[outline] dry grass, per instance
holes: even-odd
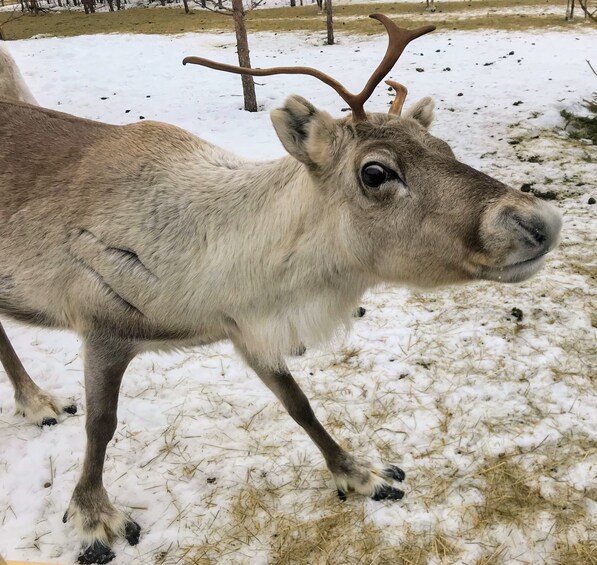
[[[558,544],[557,548],[559,553],[559,559],[556,565],[569,565],[573,564],[584,565],[597,565],[597,540],[594,539],[590,540],[585,540],[574,544],[562,543]]]
[[[542,495],[536,485],[531,486],[530,482],[537,478],[536,473],[531,473],[511,459],[502,459],[498,458],[492,461],[488,461],[485,467],[479,471],[478,475],[483,478],[486,484],[484,491],[485,502],[478,512],[478,527],[485,528],[489,525],[504,522],[521,527],[532,522],[532,518],[543,512],[549,512],[556,522],[556,530],[564,531],[585,518],[586,511],[581,493],[576,492],[571,489],[567,489],[567,496],[562,495],[549,499]]]
[[[252,486],[246,486],[233,501],[230,508],[228,530],[220,536],[216,534],[210,543],[205,543],[182,550],[184,557],[180,562],[186,565],[198,565],[221,562],[225,555],[234,550],[236,556],[245,554],[250,560],[257,554],[267,555],[267,562],[278,565],[346,565],[364,563],[374,565],[425,565],[432,560],[441,563],[454,563],[459,551],[456,542],[441,534],[427,535],[408,531],[391,542],[387,541],[386,534],[393,536],[394,532],[386,532],[367,521],[362,502],[356,505],[342,504],[331,498],[301,509],[319,517],[306,519],[297,514],[284,513],[276,511],[276,493],[260,490]]]
[[[374,8],[366,4],[335,7],[336,31],[355,34],[384,34],[383,27],[366,17],[372,10],[395,16],[404,16],[410,28],[432,23],[443,30],[460,30],[491,29],[512,30],[580,26],[584,25],[581,21],[574,23],[564,21],[564,0],[478,0],[473,2],[446,2],[441,4],[440,11],[432,15],[425,12],[422,5],[414,3],[402,4],[398,3],[376,4]],[[8,23],[3,30],[9,39],[25,39],[36,35],[65,36],[104,33],[135,33],[168,34],[222,30],[233,31],[232,18],[206,11],[195,11],[187,15],[182,9],[162,9],[132,8],[119,12],[102,12],[90,15],[79,12],[58,12],[21,17]],[[287,32],[298,31],[325,32],[325,20],[314,5],[305,7],[256,10],[248,15],[248,27],[250,32]],[[502,14],[494,8],[534,7],[562,6],[562,14]],[[491,12],[484,15],[463,19],[453,19],[457,14],[463,15],[471,8],[478,10],[486,9]],[[4,11],[0,16],[0,26],[12,16]]]

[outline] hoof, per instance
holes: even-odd
[[[115,555],[111,548],[98,541],[96,541],[78,556],[78,564],[95,564],[102,565],[108,563],[114,559]]]
[[[366,311],[366,309],[360,306],[354,312],[354,317],[359,318],[363,317],[365,315]]]
[[[141,527],[137,523],[133,521],[129,521],[125,526],[125,537],[129,544],[133,546],[138,544],[140,539]]]
[[[63,409],[64,412],[68,414],[73,415],[77,413],[77,406],[74,404],[66,406]]]
[[[52,418],[46,417],[47,418],[43,418],[41,423],[40,427],[49,426],[54,426],[58,423],[56,418]]]
[[[345,502],[347,500],[347,496],[345,491],[338,489],[337,492],[338,497],[341,502]]]
[[[388,485],[382,485],[378,487],[374,494],[371,498],[375,501],[388,500],[398,500],[402,499],[404,495],[403,491],[395,488]]]
[[[383,472],[385,477],[392,479],[396,481],[401,482],[405,479],[405,475],[404,471],[397,467],[398,466],[390,465],[385,468]]]

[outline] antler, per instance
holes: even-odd
[[[391,106],[388,113],[392,115],[400,116],[402,111],[403,106],[408,93],[407,88],[403,85],[395,81],[390,80],[386,80],[385,83],[392,87],[396,93],[396,97]]]
[[[277,67],[265,69],[254,69],[225,64],[199,57],[187,57],[183,60],[183,64],[192,63],[227,72],[256,76],[266,76],[280,74],[300,74],[313,76],[333,88],[349,105],[353,113],[354,121],[366,121],[366,114],[364,110],[364,104],[370,97],[376,87],[390,71],[410,41],[434,30],[435,26],[426,26],[413,30],[398,27],[391,19],[381,14],[373,14],[369,16],[379,21],[384,25],[388,33],[389,42],[387,50],[381,62],[373,73],[362,91],[357,94],[350,93],[345,87],[332,77],[316,69],[308,67]],[[394,104],[389,113],[396,113],[392,111]]]

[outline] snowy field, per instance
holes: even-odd
[[[104,480],[109,493],[144,528],[139,546],[116,543],[117,564],[346,564],[581,564],[597,562],[597,351],[596,249],[597,207],[587,203],[597,192],[597,148],[557,133],[560,109],[578,109],[581,99],[597,89],[597,80],[584,61],[597,43],[597,31],[562,33],[437,32],[415,42],[390,76],[408,85],[410,102],[430,93],[439,106],[434,133],[448,141],[462,160],[518,188],[524,183],[552,198],[564,215],[563,241],[537,277],[516,287],[483,283],[425,294],[393,288],[370,293],[363,304],[368,310],[347,338],[288,362],[323,423],[343,445],[358,454],[398,465],[406,471],[406,498],[393,504],[353,497],[339,503],[320,453],[227,344],[168,356],[148,355],[135,359],[124,378],[116,437],[109,447]],[[303,95],[336,116],[345,105],[332,90],[312,78],[286,76],[258,78],[257,94],[264,111],[254,115],[241,111],[240,78],[180,63],[184,56],[193,54],[234,62],[232,35],[188,35],[178,37],[113,35],[11,42],[9,46],[40,104],[88,118],[121,124],[144,118],[170,122],[248,157],[267,158],[284,155],[267,115],[291,93]],[[78,403],[80,413],[49,429],[32,427],[13,414],[12,388],[0,369],[0,553],[8,558],[73,563],[80,548],[72,529],[61,521],[81,468],[84,449],[83,378],[78,339],[72,335],[27,328],[8,322],[5,326],[27,369],[42,387]],[[260,35],[250,39],[254,66],[307,65],[324,69],[356,91],[385,51],[385,40],[342,37],[338,46],[323,47],[321,35]],[[392,96],[380,86],[367,106],[370,111],[385,111]]]

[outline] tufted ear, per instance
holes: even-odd
[[[413,119],[420,123],[425,128],[428,130],[434,120],[434,111],[435,105],[434,100],[430,97],[426,97],[420,100],[405,113],[403,117],[408,117]]]
[[[284,147],[291,156],[312,168],[324,165],[330,156],[330,148],[336,126],[335,120],[325,112],[318,110],[305,99],[299,96],[291,96],[286,101],[284,106],[271,112],[271,119],[276,132]]]

